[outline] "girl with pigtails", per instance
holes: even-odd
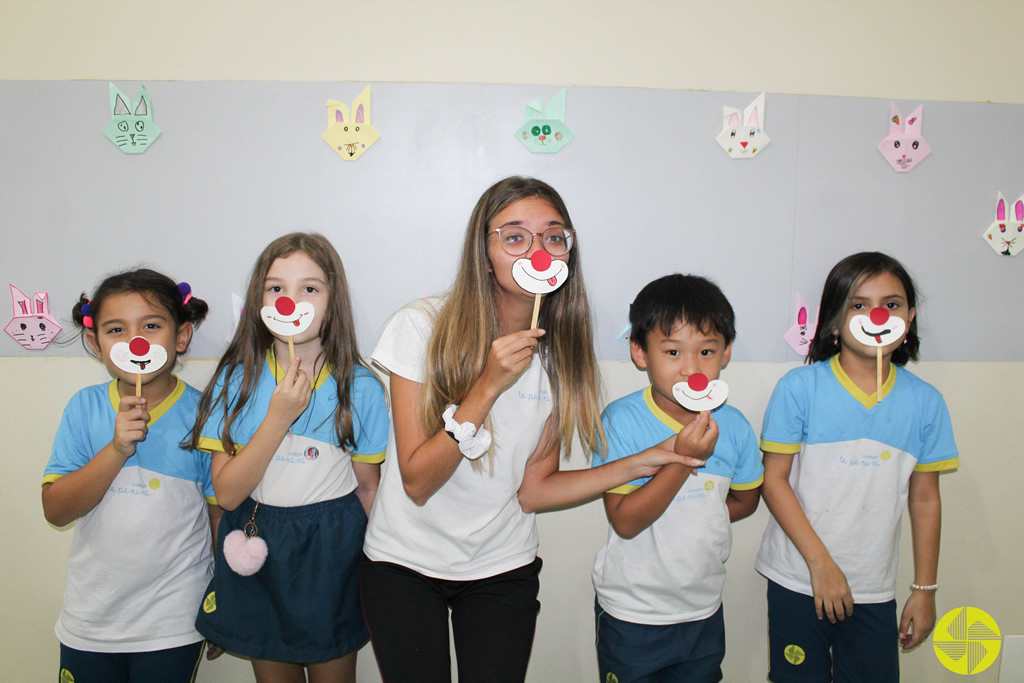
[[[68,563],[63,607],[55,628],[60,644],[60,681],[109,683],[136,681],[183,683],[194,680],[204,640],[194,627],[194,616],[212,567],[211,532],[220,516],[210,478],[210,457],[197,450],[182,450],[180,445],[194,425],[199,393],[173,374],[178,358],[187,351],[195,328],[207,316],[207,303],[191,295],[191,288],[150,269],[135,269],[107,277],[90,298],[84,294],[71,313],[88,351],[102,361],[113,380],[78,391],[65,409],[41,486],[45,519],[57,527],[76,522]]]

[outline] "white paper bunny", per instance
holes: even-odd
[[[763,129],[764,123],[765,93],[761,92],[742,113],[742,120],[740,110],[727,106],[723,108],[723,128],[716,138],[721,147],[734,159],[749,159],[754,157],[770,143],[770,139]]]
[[[1011,211],[1001,193],[999,193],[993,222],[983,234],[983,238],[992,248],[996,253],[1007,256],[1016,256],[1024,247],[1024,195],[1018,198],[1012,205]]]

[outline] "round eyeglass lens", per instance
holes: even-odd
[[[535,235],[525,228],[516,226],[502,227],[498,233],[498,238],[503,249],[510,255],[517,256],[525,254],[530,250],[534,236]],[[553,256],[563,256],[572,248],[573,237],[571,231],[561,228],[550,228],[540,235],[542,247]]]

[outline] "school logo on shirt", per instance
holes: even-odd
[[[858,457],[852,457],[848,455],[840,455],[839,460],[842,465],[853,467],[880,467],[891,459],[892,455],[891,451],[884,450],[878,454],[865,454]]]
[[[306,449],[305,454],[306,460],[311,461],[316,460],[319,454],[318,448],[314,446],[311,446]]]
[[[155,490],[159,488],[161,484],[160,479],[154,478],[149,481],[149,489]]]
[[[713,490],[715,486],[714,481],[710,480],[704,484],[704,487],[705,491],[711,491]]]
[[[998,625],[992,617],[982,610],[974,607],[961,607],[950,611],[940,619],[933,633],[933,646],[937,658],[946,668],[955,673],[963,675],[972,675],[985,670],[996,660],[1001,648],[1001,634]]]

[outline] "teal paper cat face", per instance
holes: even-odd
[[[535,153],[556,153],[575,136],[565,123],[565,89],[564,89],[548,102],[546,109],[539,99],[527,105],[527,121],[514,135],[526,148]]]
[[[160,128],[153,122],[150,98],[145,86],[141,86],[138,98],[134,103],[111,82],[110,87],[111,120],[104,130],[104,135],[123,152],[129,154],[141,154],[162,134]]]

